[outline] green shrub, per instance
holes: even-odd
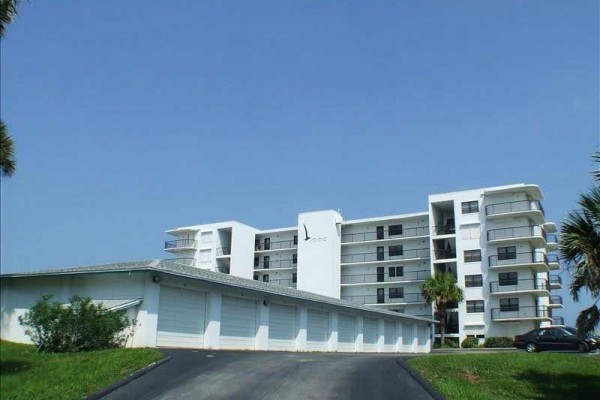
[[[507,337],[489,337],[485,339],[484,346],[486,348],[500,348],[513,347],[513,338]]]
[[[128,335],[126,328],[133,326],[123,311],[111,311],[100,305],[94,305],[90,298],[74,296],[69,300],[70,304],[66,306],[58,302],[51,302],[52,295],[44,295],[24,315],[19,317],[19,322],[25,328],[25,332],[41,352],[72,352],[102,349],[117,347],[124,343]]]
[[[434,348],[458,348],[459,346],[457,341],[450,339],[446,338],[444,341],[444,343],[441,347],[440,344],[440,340],[438,337],[434,343]]]
[[[462,348],[474,348],[478,347],[479,343],[478,339],[474,337],[468,337],[464,339],[461,345]]]

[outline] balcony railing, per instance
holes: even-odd
[[[421,270],[417,271],[406,271],[400,276],[395,275],[391,277],[389,273],[356,274],[346,275],[341,275],[341,284],[354,284],[386,282],[418,281],[428,279],[426,278],[432,275],[430,270]]]
[[[196,248],[196,245],[197,241],[193,239],[179,239],[177,240],[166,241],[165,244],[165,249],[189,248]]]
[[[548,265],[549,259],[545,253],[538,251],[530,251],[532,252],[506,253],[502,254],[489,256],[488,260],[490,267],[510,265],[521,264],[540,263],[544,263]]]
[[[185,265],[188,266],[192,266],[192,267],[196,265],[196,260],[193,258],[175,258],[171,259],[167,259],[162,261],[171,262],[177,264]]]
[[[254,266],[254,269],[266,269],[289,268],[293,268],[297,266],[297,264],[295,264],[293,259],[287,259],[283,260],[279,260],[267,261],[268,262],[263,261]]]
[[[267,282],[264,283],[268,283],[280,286],[296,288],[297,284],[291,278],[289,279],[271,279]]]
[[[486,215],[490,216],[500,214],[510,213],[514,212],[533,211],[540,211],[544,215],[545,213],[540,201],[536,200],[523,200],[519,201],[507,202],[502,203],[492,204],[486,206]]]
[[[437,249],[435,250],[434,251],[435,258],[436,260],[447,259],[451,259],[456,258],[456,250],[454,249]]]
[[[218,256],[222,256],[231,255],[231,247],[221,247],[216,249],[216,255]]]
[[[389,235],[389,230],[380,231],[379,233],[376,231],[371,231],[355,233],[342,234],[341,239],[342,243],[348,243],[370,241],[389,239],[404,238],[423,236],[429,236],[429,227],[411,227],[411,228],[402,228],[402,234]]]
[[[563,301],[562,296],[558,295],[553,295],[551,296],[550,297],[550,304],[555,305],[562,305],[563,303]]]
[[[343,254],[341,257],[341,263],[348,263],[371,262],[378,261],[399,260],[417,258],[430,258],[430,252],[428,248],[422,249],[415,249],[403,250],[402,254],[389,255],[389,252],[358,253],[356,254]]]
[[[423,303],[424,299],[420,293],[404,293],[403,297],[391,297],[387,294],[382,297],[375,294],[371,295],[363,295],[345,296],[341,296],[342,300],[347,300],[359,304],[375,304],[398,303],[404,303],[408,304],[413,303]]]
[[[542,236],[543,238],[543,232],[540,227],[532,226],[522,226],[518,227],[503,228],[488,230],[487,233],[487,239],[488,241],[505,239],[509,239],[525,237]]]
[[[558,255],[554,254],[548,254],[547,257],[547,262],[550,263],[559,263],[559,259]]]
[[[266,242],[260,243],[255,246],[255,251],[277,250],[288,249],[292,249],[297,247],[297,243],[293,240],[283,240],[285,241]]]
[[[447,224],[443,225],[436,225],[432,227],[433,234],[436,235],[442,235],[455,234],[456,232],[455,225],[453,224]]]
[[[557,284],[562,285],[562,280],[561,276],[557,275],[550,275],[550,279],[549,281],[551,285],[553,284]]]
[[[513,279],[515,280],[494,281],[489,283],[490,287],[490,293],[516,292],[517,291],[544,290],[549,290],[548,283],[547,279]]]
[[[560,316],[554,316],[553,315],[551,324],[554,325],[559,325],[564,326],[564,317]]]
[[[494,308],[491,310],[492,320],[511,319],[522,319],[545,318],[550,318],[550,314],[548,308],[543,306],[524,306],[518,307],[518,306],[513,308],[509,307],[503,308]]]
[[[545,234],[544,237],[547,243],[558,243],[558,240],[556,235],[554,234]]]

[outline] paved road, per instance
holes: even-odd
[[[164,350],[173,357],[170,361],[138,379],[106,396],[104,400],[129,399],[149,400],[210,399],[239,399],[250,400],[259,399],[288,400],[311,399],[341,399],[345,400],[360,399],[392,399],[429,400],[433,397],[399,365],[400,356],[391,354],[339,354],[259,352]]]

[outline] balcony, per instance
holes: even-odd
[[[254,270],[263,269],[287,269],[296,268],[296,263],[294,263],[294,259],[285,259],[285,260],[263,261],[258,263],[254,265]]]
[[[196,266],[196,260],[193,258],[175,258],[171,259],[167,259],[163,260],[163,261],[181,265],[189,266],[194,267]]]
[[[562,280],[561,276],[555,275],[550,275],[549,284],[551,289],[562,289]]]
[[[422,281],[431,275],[431,270],[420,270],[418,271],[405,271],[402,275],[398,276],[396,275],[392,276],[388,273],[357,274],[347,275],[341,275],[341,285],[344,286],[370,284],[375,284],[379,285],[389,283],[407,282],[416,281]]]
[[[564,326],[564,318],[561,316],[553,316],[552,319],[551,325],[554,326]]]
[[[492,219],[506,217],[527,217],[535,221],[536,224],[542,224],[546,221],[544,217],[545,213],[540,201],[536,200],[522,200],[520,201],[506,202],[487,205],[485,209],[486,213],[487,219]]]
[[[358,253],[356,254],[341,254],[341,264],[365,263],[378,262],[390,262],[401,260],[415,259],[430,258],[430,249],[426,248],[422,249],[414,249],[404,250],[399,254],[389,255],[389,252]]]
[[[180,239],[176,240],[166,241],[164,247],[164,251],[174,252],[186,250],[195,250],[197,247],[197,241],[193,239]]]
[[[556,308],[562,308],[563,306],[563,301],[562,296],[558,295],[551,295],[550,298],[549,306],[547,307]]]
[[[506,322],[524,320],[545,320],[552,321],[548,308],[543,306],[526,306],[520,307],[516,307],[494,308],[491,311],[492,320],[495,321],[508,321]]]
[[[429,236],[429,227],[413,227],[411,228],[403,228],[401,234],[397,234],[389,235],[389,230],[375,231],[369,231],[356,233],[342,234],[341,239],[342,244],[360,243],[374,241],[390,241],[420,237],[425,237]]]
[[[490,287],[490,294],[494,295],[499,294],[512,294],[525,293],[534,294],[542,296],[549,296],[549,287],[547,279],[509,279],[502,281],[494,281],[489,283]]]
[[[450,224],[440,225],[436,225],[432,227],[432,232],[434,236],[452,235],[456,234],[455,225],[451,223]]]
[[[344,300],[359,304],[372,305],[374,306],[379,305],[395,305],[418,304],[425,303],[424,299],[420,293],[406,293],[401,297],[394,297],[390,298],[389,295],[381,296],[378,297],[376,294],[372,295],[341,296],[341,299]]]
[[[560,270],[560,266],[559,259],[558,255],[554,254],[548,254],[547,257],[547,263],[550,270]]]
[[[285,287],[292,288],[296,288],[297,284],[293,279],[289,278],[290,279],[271,279],[267,282],[263,283],[267,283]]]
[[[227,257],[231,255],[231,247],[221,247],[216,249],[216,256],[219,257]]]
[[[556,235],[554,234],[544,234],[545,238],[547,247],[549,251],[556,251],[558,248],[558,239]]]
[[[526,268],[534,270],[536,272],[548,272],[550,269],[549,257],[544,253],[540,251],[529,251],[531,252],[507,253],[489,256],[488,261],[490,269],[497,270],[521,268]]]
[[[523,240],[529,241],[537,247],[546,247],[545,233],[541,227],[537,226],[521,226],[517,227],[504,228],[488,230],[487,233],[487,239],[490,244],[497,244],[509,242],[513,242]]]
[[[255,252],[264,252],[278,250],[291,250],[297,248],[297,242],[294,240],[285,240],[283,241],[268,242],[258,243],[255,247]]]
[[[434,250],[435,261],[440,260],[455,259],[456,257],[456,250],[454,249],[436,249],[437,250]]]

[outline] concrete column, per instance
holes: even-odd
[[[384,352],[385,336],[385,324],[383,319],[378,319],[378,331],[377,348],[377,352]]]
[[[155,347],[157,338],[157,329],[158,313],[160,293],[160,285],[153,282],[153,273],[146,273],[144,277],[144,289],[143,300],[139,314],[139,324],[136,328],[136,332],[134,338],[134,346],[142,346]]]
[[[220,291],[216,291],[207,293],[206,321],[206,327],[204,337],[204,347],[211,349],[219,349],[220,345],[220,322],[221,316],[222,294]]]
[[[356,352],[363,352],[364,347],[363,344],[363,317],[361,316],[357,316],[356,319],[356,333],[357,333],[355,349]]]
[[[329,320],[330,332],[328,344],[328,351],[338,351],[338,313],[332,310],[329,314]]]
[[[396,351],[398,352],[402,352],[403,350],[403,329],[402,322],[398,321],[396,323]]]
[[[296,341],[298,351],[307,351],[307,315],[308,317],[307,311],[308,311],[306,306],[300,306],[297,313],[298,321],[297,320],[298,332]]]
[[[411,352],[417,352],[418,348],[418,325],[415,323],[412,327],[412,341]]]
[[[257,324],[256,322],[257,330],[255,345],[255,348],[259,350],[268,350],[269,326],[269,316],[270,306],[268,302],[261,302],[259,299],[257,306]]]

